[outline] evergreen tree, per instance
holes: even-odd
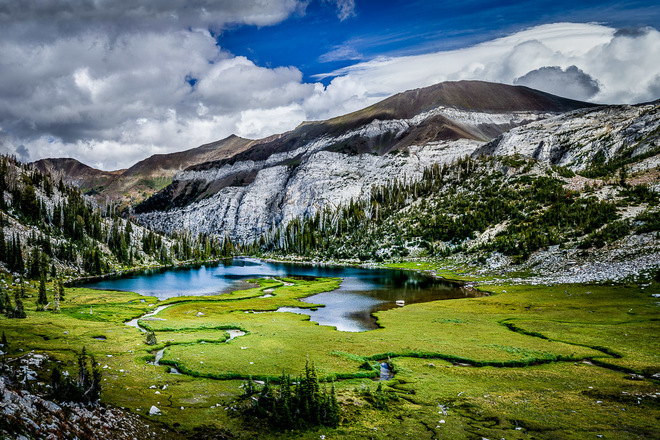
[[[229,257],[233,255],[235,249],[233,244],[228,234],[226,233],[224,238],[222,247],[221,256],[225,257]]]
[[[62,374],[58,367],[54,368],[51,374],[51,384],[50,393],[52,398],[59,401],[74,401],[88,404],[97,402],[100,397],[102,377],[101,369],[93,356],[88,356],[84,346],[82,350],[77,356],[78,372],[78,376],[76,380],[72,380]]]
[[[68,381],[61,373],[59,367],[55,366],[52,371],[51,376],[51,381],[50,396],[54,399],[60,401],[67,401]]]
[[[40,251],[38,247],[34,246],[28,260],[28,277],[32,279],[37,279],[41,277],[42,270],[41,265]]]
[[[21,319],[26,318],[26,312],[25,314],[23,303],[19,295],[19,291],[16,291],[15,296],[15,302],[16,304],[13,312],[11,317]]]
[[[39,218],[39,203],[37,199],[34,187],[32,184],[27,184],[24,188],[21,197],[20,204],[20,208],[22,213],[29,222],[36,223]]]
[[[12,260],[8,261],[9,270],[14,272],[23,273],[25,269],[24,262],[22,254],[21,243],[18,234],[14,234],[12,238],[11,253],[11,259]]]
[[[4,304],[4,313],[7,318],[13,318],[14,316],[14,308],[12,305],[11,300],[6,291],[5,293],[3,302]]]
[[[64,282],[62,278],[59,278],[57,284],[57,291],[59,295],[60,300],[63,301],[65,298],[65,289]]]
[[[38,311],[44,311],[48,303],[46,291],[45,275],[40,278],[38,293],[37,308]]]
[[[4,228],[3,228],[0,223],[0,261],[7,262],[7,257],[6,242],[4,232]],[[0,197],[2,196],[0,193]]]
[[[336,398],[334,383],[329,394],[325,386],[321,392],[315,367],[307,362],[304,375],[298,378],[294,387],[289,375],[283,372],[279,380],[280,385],[279,392],[275,392],[268,381],[258,393],[258,399],[251,398],[248,413],[259,418],[266,418],[273,427],[284,430],[298,429],[316,426],[322,426],[337,427],[340,421],[340,408]],[[257,391],[251,378],[243,387],[243,397],[251,397]]]

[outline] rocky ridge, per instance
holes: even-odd
[[[654,152],[656,156],[635,165],[632,172],[644,171],[658,166],[657,153],[660,153],[660,101],[648,104],[617,106],[607,106],[578,110],[512,129],[477,150],[474,155],[513,156],[517,154],[553,164],[568,167],[576,171],[585,169],[596,163],[605,163],[618,158],[634,158]]]

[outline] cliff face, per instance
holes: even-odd
[[[436,163],[445,163],[470,154],[482,143],[470,140],[459,140],[410,147],[408,152],[381,156],[366,154],[356,156],[327,151],[313,152],[303,158],[299,165],[270,165],[240,162],[223,170],[184,172],[177,176],[176,185],[182,186],[199,184],[212,186],[216,178],[225,179],[227,174],[250,167],[260,167],[252,183],[244,186],[226,186],[210,196],[201,198],[186,205],[165,210],[155,210],[135,215],[138,221],[147,226],[168,231],[186,229],[196,232],[228,233],[238,240],[249,240],[272,227],[302,215],[312,215],[327,205],[336,206],[367,195],[372,185],[382,184],[396,177],[407,176],[413,179],[419,178],[424,168]]]
[[[647,155],[650,159],[636,165],[634,171],[657,167],[657,157],[660,147],[660,101],[652,103],[634,106],[607,106],[578,110],[512,129],[477,150],[474,155],[491,155],[504,156],[517,154],[553,164],[568,167],[576,171],[583,170],[615,160],[632,162]]]
[[[588,105],[565,100],[525,88],[477,82],[461,82],[444,84],[401,94],[361,111],[328,121],[307,123],[268,142],[261,142],[229,158],[195,165],[176,174],[172,184],[136,207],[135,214],[138,221],[147,226],[164,231],[186,230],[230,235],[233,239],[249,241],[270,229],[300,216],[313,215],[326,206],[332,207],[368,196],[371,187],[405,176],[410,179],[420,179],[423,169],[434,164],[444,164],[473,153],[486,142],[513,128],[557,115],[562,111]]]

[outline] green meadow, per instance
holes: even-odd
[[[67,288],[61,314],[35,311],[36,290],[29,288],[24,301],[28,319],[0,319],[0,325],[10,344],[10,357],[29,351],[44,352],[75,374],[75,355],[83,346],[96,357],[103,370],[102,402],[129,409],[171,429],[173,436],[191,437],[205,430],[239,438],[383,438],[501,438],[512,439],[657,438],[660,427],[660,305],[659,284],[530,286],[526,285],[484,286],[484,297],[420,303],[377,313],[379,329],[365,332],[343,332],[311,322],[306,315],[275,312],[279,307],[323,307],[319,304],[302,303],[297,299],[339,287],[340,279],[259,279],[249,289],[216,296],[175,298],[165,301],[130,293]],[[246,379],[276,382],[283,371],[297,376],[308,361],[313,362],[322,381],[334,381],[343,415],[340,427],[290,432],[271,431],[264,422],[240,416],[242,386]],[[164,305],[169,306],[153,316],[140,320],[141,327],[155,331],[156,345],[145,344],[145,333],[124,323]],[[380,371],[379,362],[388,362],[395,378],[382,383],[386,404],[373,404]],[[159,417],[147,415],[152,404],[163,412]],[[165,349],[159,365],[153,363],[157,351]],[[230,340],[231,328],[246,333]],[[184,374],[171,374],[170,366]]]

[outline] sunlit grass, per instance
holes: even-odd
[[[344,423],[336,430],[318,430],[301,436],[329,435],[345,438],[427,436],[454,438],[526,438],[526,432],[537,438],[582,438],[603,435],[607,438],[647,437],[658,430],[657,382],[630,379],[629,371],[649,376],[660,372],[660,345],[653,336],[660,333],[658,299],[650,295],[660,291],[657,285],[645,286],[564,285],[552,286],[488,286],[495,294],[483,298],[448,300],[410,305],[376,314],[381,329],[357,333],[343,332],[311,322],[306,315],[275,312],[281,306],[315,307],[297,299],[337,288],[341,280],[258,280],[258,287],[223,295],[174,298],[164,301],[125,292],[109,292],[78,288],[68,289],[61,313],[35,312],[36,291],[30,286],[25,301],[27,320],[0,318],[0,325],[12,345],[13,356],[29,350],[48,352],[74,374],[74,355],[84,346],[99,361],[103,371],[103,401],[146,415],[151,405],[159,406],[169,424],[179,423],[183,429],[209,425],[245,435],[280,436],[243,423],[232,411],[243,378],[274,379],[284,371],[298,375],[308,359],[314,362],[323,379],[346,378],[336,384],[344,410]],[[367,377],[377,376],[376,361],[389,361],[396,370],[395,379],[388,382],[387,390],[399,397],[387,412],[372,408],[359,391],[376,385]],[[156,330],[157,345],[146,346],[144,333],[123,323],[163,305],[170,305],[151,320],[141,320],[142,325]],[[165,348],[163,363],[172,363],[188,375],[170,374],[168,365],[151,365],[156,351]],[[228,342],[227,329],[241,329],[247,333]]]

